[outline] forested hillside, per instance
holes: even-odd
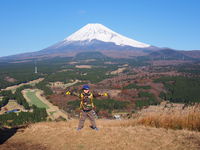
[[[162,77],[154,81],[157,82],[162,82],[164,85],[167,91],[166,93],[164,92],[161,93],[160,96],[162,98],[165,100],[168,100],[172,102],[185,103],[191,103],[200,102],[200,80],[199,78],[191,77],[184,77],[179,76],[175,77]]]

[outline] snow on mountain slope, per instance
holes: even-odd
[[[138,48],[146,48],[152,46],[126,37],[115,32],[101,24],[97,24],[97,23],[95,24],[88,24],[80,29],[76,32],[69,36],[70,37],[65,38],[61,45],[57,46],[63,46],[69,44],[69,42],[84,41],[89,41],[89,42],[93,40],[97,40],[105,42],[112,42],[116,44],[116,45],[125,46],[130,46]]]
[[[160,48],[147,44],[128,38],[115,32],[101,24],[88,24],[77,31],[63,40],[59,42],[41,50],[35,52],[27,53],[1,58],[0,59],[4,61],[9,59],[10,60],[19,59],[17,60],[23,59],[39,57],[49,57],[64,56],[68,56],[72,57],[76,55],[77,53],[81,52],[94,51],[98,51],[102,53],[107,56],[112,57],[122,58],[124,57],[143,56],[153,51],[159,50]]]

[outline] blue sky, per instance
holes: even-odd
[[[0,56],[3,56],[20,53],[40,50],[62,40],[74,32],[88,23],[101,23],[115,31],[130,38],[149,44],[161,47],[168,47],[181,50],[192,50],[196,49],[200,50],[200,0],[0,0]]]

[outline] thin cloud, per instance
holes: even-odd
[[[86,10],[79,10],[78,13],[79,15],[83,15],[86,14]]]

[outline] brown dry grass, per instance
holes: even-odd
[[[184,129],[200,131],[200,112],[190,112],[187,114],[182,115],[180,114],[149,114],[148,116],[144,117],[141,118],[137,120],[137,124],[147,125],[148,126],[159,127],[175,129]]]
[[[87,69],[91,69],[93,67],[90,65],[77,65],[74,67],[82,69],[83,68]]]
[[[17,80],[11,77],[7,76],[4,78],[5,81],[10,82],[12,83],[17,81]]]
[[[184,109],[183,104],[171,104],[171,106],[151,106],[142,112],[141,113],[137,119],[135,119],[134,124],[140,124],[148,126],[157,127],[169,128],[174,129],[185,129],[189,130],[200,131],[200,105],[197,105],[186,107]]]
[[[20,143],[25,143],[27,150],[37,149],[37,145],[41,147],[41,149],[56,150],[121,150],[184,150],[200,150],[200,132],[195,132],[183,130],[169,130],[162,128],[155,128],[140,126],[132,126],[134,121],[135,120],[97,120],[97,124],[100,129],[99,131],[94,131],[89,128],[89,121],[86,122],[84,129],[80,131],[76,131],[78,120],[71,120],[66,122],[46,122],[34,124],[31,125],[22,132],[18,132],[11,138],[1,146],[1,150],[6,150],[9,146],[9,150],[23,149],[23,145]]]
[[[116,70],[109,73],[112,75],[113,75],[121,73],[127,68],[125,67],[121,68],[119,68]]]

